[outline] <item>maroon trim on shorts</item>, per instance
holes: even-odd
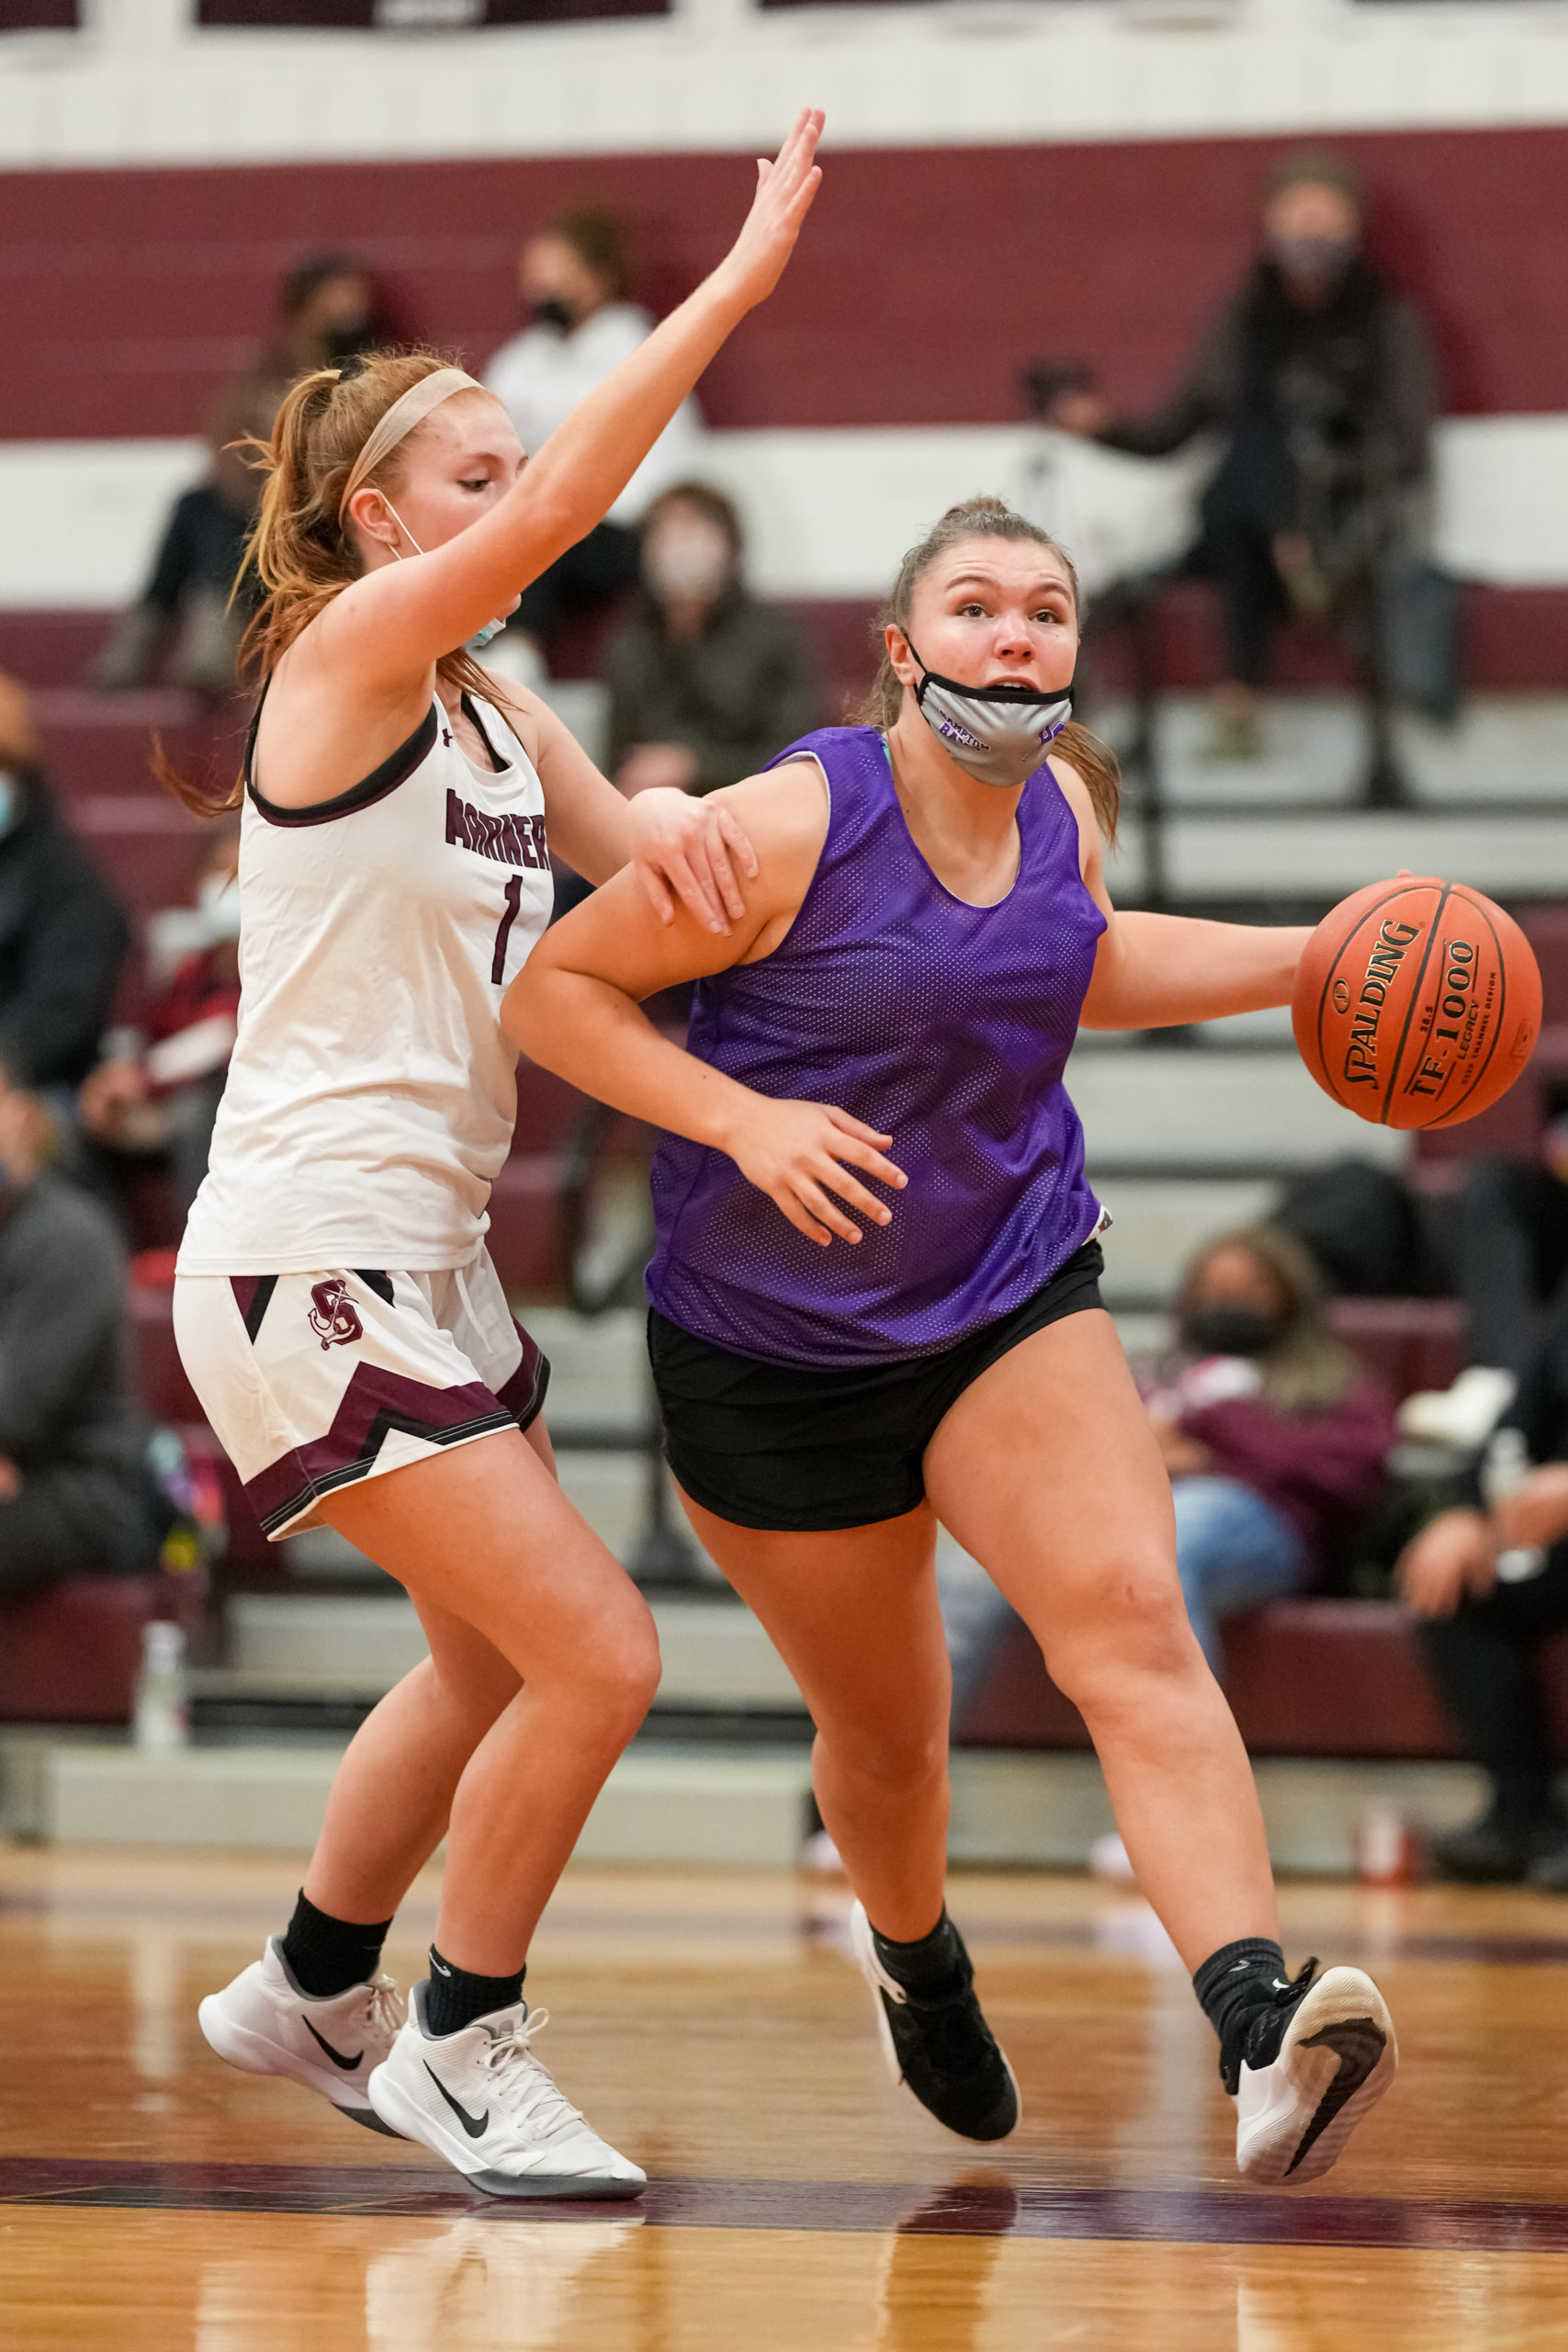
[[[230,1277],[231,1286],[251,1342],[254,1345],[278,1279],[276,1274]]]
[[[498,1401],[512,1414],[520,1430],[527,1430],[543,1408],[550,1376],[550,1363],[530,1334],[513,1318],[523,1352],[518,1367],[497,1392]]]
[[[327,1435],[289,1451],[244,1485],[265,1531],[270,1535],[324,1496],[372,1473],[385,1437],[393,1430],[412,1434],[436,1447],[452,1444],[475,1436],[518,1426],[513,1412],[481,1382],[436,1388],[379,1366],[361,1364],[354,1371]]]

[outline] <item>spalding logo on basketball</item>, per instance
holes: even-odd
[[[1298,967],[1291,1012],[1298,1050],[1314,1079],[1334,1099],[1367,1120],[1402,1129],[1458,1125],[1495,1104],[1524,1070],[1540,1033],[1542,1005],[1541,980],[1531,947],[1511,918],[1479,891],[1430,877],[1405,877],[1370,885],[1337,906],[1314,931]]]

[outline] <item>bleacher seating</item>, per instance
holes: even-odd
[[[165,1617],[193,1628],[207,1597],[208,1579],[204,1570],[185,1573],[107,1577],[86,1574],[64,1578],[38,1592],[0,1603],[0,1722],[122,1724],[129,1720],[146,1624]]]
[[[1453,1758],[1461,1752],[1439,1707],[1404,1611],[1396,1602],[1311,1599],[1279,1602],[1236,1619],[1224,1629],[1226,1689],[1243,1737],[1253,1755],[1416,1760]],[[1090,1744],[1082,1717],[1051,1681],[1033,1638],[1020,1626],[1010,1635],[953,1733],[958,1745],[1016,1749],[1086,1749]],[[1544,1644],[1540,1672],[1556,1755],[1568,1764],[1568,1634]]]

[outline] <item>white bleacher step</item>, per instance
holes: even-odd
[[[1260,754],[1251,760],[1215,762],[1202,756],[1213,725],[1213,705],[1204,695],[1176,693],[1159,696],[1155,721],[1162,791],[1169,805],[1229,801],[1250,806],[1343,808],[1354,802],[1367,761],[1367,729],[1362,708],[1347,694],[1303,692],[1270,695],[1260,710]],[[1417,804],[1432,808],[1453,803],[1568,800],[1568,699],[1560,694],[1516,692],[1474,695],[1452,727],[1440,727],[1401,712],[1393,720],[1394,751]],[[1125,755],[1134,725],[1131,707],[1118,697],[1090,714],[1090,723]]]
[[[1277,1196],[1279,1186],[1271,1182],[1225,1182],[1203,1179],[1142,1182],[1121,1176],[1096,1188],[1113,1222],[1102,1241],[1106,1269],[1100,1290],[1112,1311],[1124,1302],[1168,1301],[1175,1294],[1183,1270],[1196,1250],[1220,1234],[1266,1218]]]
[[[1244,1049],[1220,1054],[1184,1046],[1140,1046],[1132,1052],[1077,1056],[1070,1067],[1068,1088],[1083,1123],[1090,1180],[1099,1167],[1212,1170],[1307,1166],[1352,1152],[1386,1167],[1399,1167],[1409,1153],[1409,1136],[1366,1123],[1332,1101],[1312,1080],[1292,1050]]]
[[[77,1845],[306,1852],[314,1842],[343,1745],[196,1748],[160,1755],[79,1736],[0,1732],[0,1832],[37,1841]],[[809,1751],[659,1743],[637,1747],[615,1765],[578,1843],[575,1859],[588,1863],[789,1869],[800,1854],[810,1782]],[[1371,1804],[1390,1805],[1427,1830],[1456,1826],[1480,1811],[1484,1793],[1481,1774],[1464,1764],[1263,1758],[1254,1767],[1275,1867],[1283,1871],[1348,1874],[1358,1824]],[[966,1750],[953,1756],[952,1860],[961,1866],[1079,1868],[1112,1818],[1099,1768],[1092,1755]]]
[[[70,1738],[29,1745],[13,1765],[9,1735],[0,1734],[0,1785],[8,1792],[0,1825],[7,1834],[54,1843],[305,1851],[315,1843],[344,1743],[201,1747],[162,1753]],[[784,1869],[796,1860],[804,1832],[811,1778],[807,1746],[763,1749],[671,1743],[637,1747],[620,1759],[597,1800],[576,1849],[578,1859],[597,1863],[715,1864]]]
[[[1179,902],[1266,899],[1310,902],[1333,901],[1403,868],[1463,881],[1504,901],[1568,894],[1568,826],[1557,812],[1505,808],[1463,814],[1432,809],[1302,811],[1286,804],[1276,813],[1224,808],[1177,811],[1164,824],[1164,855],[1168,890]],[[1131,807],[1106,865],[1109,886],[1118,902],[1134,904],[1147,886],[1143,820]]]
[[[227,1604],[228,1664],[192,1678],[197,1694],[209,1698],[376,1700],[428,1653],[413,1604],[397,1595],[328,1599],[311,1595],[239,1594]],[[802,1706],[796,1686],[755,1617],[731,1599],[692,1594],[651,1600],[664,1668],[656,1706],[696,1710],[795,1710]]]

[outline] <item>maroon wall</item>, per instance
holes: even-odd
[[[383,279],[401,329],[482,360],[516,322],[511,264],[520,233],[563,202],[591,195],[618,198],[632,217],[645,262],[639,291],[658,309],[676,300],[719,255],[749,198],[752,164],[739,155],[0,174],[0,294],[7,324],[7,366],[0,376],[0,438],[180,434],[197,428],[210,393],[266,321],[278,275],[306,251],[343,243],[365,257]],[[795,263],[773,300],[746,323],[711,369],[702,394],[714,423],[734,426],[996,421],[1016,416],[1019,366],[1043,354],[1097,358],[1115,399],[1143,402],[1167,385],[1201,319],[1245,266],[1260,176],[1293,141],[1235,139],[1033,148],[956,148],[829,153],[828,181]],[[1568,333],[1561,264],[1568,243],[1568,170],[1560,130],[1382,133],[1336,141],[1368,176],[1377,252],[1427,308],[1441,348],[1447,409],[1468,413],[1568,410]]]

